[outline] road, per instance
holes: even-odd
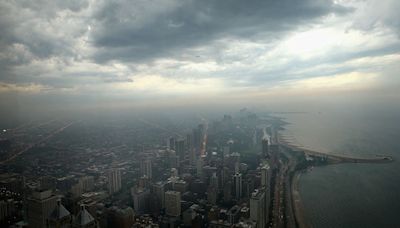
[[[13,160],[27,151],[42,143],[43,143],[51,138],[57,134],[58,134],[63,131],[67,128],[71,126],[75,122],[70,122],[65,125],[57,129],[45,137],[36,142],[32,144],[29,144],[28,146],[17,152],[13,155],[5,160],[1,161],[0,164],[1,165],[5,164]]]

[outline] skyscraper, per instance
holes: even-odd
[[[121,190],[122,187],[121,182],[121,173],[120,169],[112,169],[107,172],[108,184],[108,186],[109,194],[113,194]]]
[[[257,227],[262,228],[264,228],[266,224],[265,201],[265,194],[264,190],[260,189],[256,189],[251,195],[250,202],[250,219],[256,222],[257,223]]]
[[[181,212],[181,196],[180,192],[174,191],[169,191],[165,192],[165,198],[166,214],[170,216],[174,216],[176,217],[180,216]]]
[[[168,140],[168,148],[171,150],[175,150],[175,138],[174,137],[170,137]]]
[[[269,143],[267,138],[263,138],[262,141],[262,157],[265,158],[269,158]]]
[[[146,158],[144,159],[142,159],[140,163],[140,169],[141,175],[147,177],[148,179],[152,179],[152,161],[150,159]]]
[[[261,173],[261,186],[265,193],[264,202],[264,208],[266,220],[266,224],[268,221],[269,209],[270,201],[271,185],[270,187],[271,175],[271,169],[269,165],[265,162],[261,167],[260,169]]]
[[[175,143],[175,147],[176,155],[179,156],[180,160],[183,160],[184,159],[185,145],[185,141],[182,139],[178,139]]]
[[[27,199],[27,218],[29,227],[36,228],[41,228],[46,227],[48,219],[56,207],[58,198],[58,196],[53,195],[51,190],[44,190],[37,192],[33,192],[31,197]]]
[[[236,173],[235,175],[234,173],[233,179],[234,191],[234,195],[236,199],[236,200],[240,200],[242,197],[242,174],[240,173]]]
[[[61,204],[61,200],[59,198],[57,201],[57,204],[55,208],[48,219],[47,226],[47,227],[52,228],[67,228],[71,227],[72,223],[72,218],[70,212]]]
[[[148,207],[147,203],[150,193],[149,189],[135,186],[131,190],[131,194],[133,201],[134,211],[135,209],[136,213],[142,214],[147,212]]]

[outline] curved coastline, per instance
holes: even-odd
[[[291,144],[291,142],[284,138],[284,137],[281,133],[277,132],[276,136],[279,144],[284,146],[288,148],[293,151],[302,151],[309,155],[328,158],[329,162],[325,165],[329,165],[343,163],[386,163],[395,161],[391,156],[383,156],[368,158],[357,158],[332,154],[316,151],[311,150],[298,146]],[[299,188],[299,184],[302,173],[304,173],[304,169],[295,171],[291,180],[290,187],[292,202],[291,202],[296,223],[297,227],[302,228],[313,227],[305,217],[304,212],[304,206],[301,199]]]
[[[291,186],[292,202],[292,206],[294,210],[294,213],[297,225],[300,228],[307,228],[312,227],[307,221],[304,214],[304,207],[301,198],[299,190],[299,183],[301,175],[301,171],[298,171],[294,174]]]

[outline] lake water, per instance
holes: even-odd
[[[305,210],[305,217],[314,228],[347,227],[400,227],[400,122],[400,112],[389,110],[370,111],[366,110],[352,111],[322,112],[301,113],[280,115],[290,123],[282,133],[288,138],[292,138],[292,143],[317,150],[321,150],[331,153],[359,156],[392,155],[396,162],[384,164],[341,164],[315,168],[300,177],[300,192]]]

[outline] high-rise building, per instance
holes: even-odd
[[[38,192],[33,192],[31,197],[27,199],[27,218],[29,227],[36,228],[41,228],[46,227],[48,218],[55,209],[57,204],[58,196],[53,195],[51,190],[43,190]]]
[[[180,216],[181,212],[181,196],[180,192],[174,191],[168,191],[166,192],[165,193],[165,200],[166,210],[166,214],[170,216],[174,216],[176,217]]]
[[[216,172],[214,172],[210,178],[210,183],[209,185],[213,187],[218,191],[219,187],[218,182],[218,178],[216,174]]]
[[[263,138],[262,141],[262,157],[265,158],[269,158],[269,143],[267,138]]]
[[[172,168],[179,168],[179,156],[177,156],[175,152],[173,153],[171,153],[168,158],[169,160],[169,167]]]
[[[55,208],[51,214],[48,219],[47,226],[49,228],[70,228],[72,224],[72,217],[69,211],[61,204],[61,200],[59,198],[57,201],[57,204]]]
[[[236,173],[235,175],[234,173],[233,179],[234,191],[234,195],[236,200],[240,200],[242,197],[242,174],[240,173]]]
[[[171,150],[175,150],[175,138],[174,137],[170,137],[168,140],[168,148]]]
[[[263,163],[260,169],[261,173],[261,186],[264,190],[265,191],[264,204],[265,210],[266,224],[268,221],[269,209],[270,201],[271,187],[270,183],[271,179],[271,173],[272,171],[268,163]]]
[[[261,174],[261,186],[265,188],[268,188],[270,184],[271,172],[271,170],[268,164],[267,163],[263,164],[260,168]]]
[[[185,141],[182,139],[178,139],[175,143],[175,148],[176,154],[180,159],[181,160],[185,159],[184,158],[185,146]]]
[[[190,133],[186,135],[186,143],[185,141],[186,145],[186,148],[189,150],[193,148],[193,137],[192,133]]]
[[[151,189],[151,193],[156,196],[157,200],[158,200],[159,208],[164,208],[165,206],[165,184],[166,186],[165,182],[162,182],[160,181],[153,184]]]
[[[257,227],[264,228],[266,224],[265,201],[265,194],[264,190],[260,189],[256,189],[251,195],[250,202],[250,219],[256,222],[257,223]]]
[[[92,176],[84,176],[79,179],[79,181],[81,184],[83,192],[85,192],[92,191],[94,187],[94,177]]]
[[[207,202],[211,204],[215,205],[217,201],[217,189],[214,187],[210,185],[207,190]]]
[[[131,190],[131,195],[133,200],[133,204],[135,212],[139,214],[143,214],[147,212],[148,206],[148,200],[150,193],[149,189],[140,187],[133,187]]]
[[[152,179],[152,163],[151,159],[145,158],[146,159],[142,159],[140,163],[140,171],[142,176],[146,176],[148,179]]]
[[[202,157],[199,157],[199,158],[196,163],[196,174],[201,180],[203,177],[203,168],[204,162]]]
[[[109,194],[113,194],[121,190],[122,186],[121,181],[121,173],[120,169],[112,169],[107,172],[108,184],[108,188]]]

